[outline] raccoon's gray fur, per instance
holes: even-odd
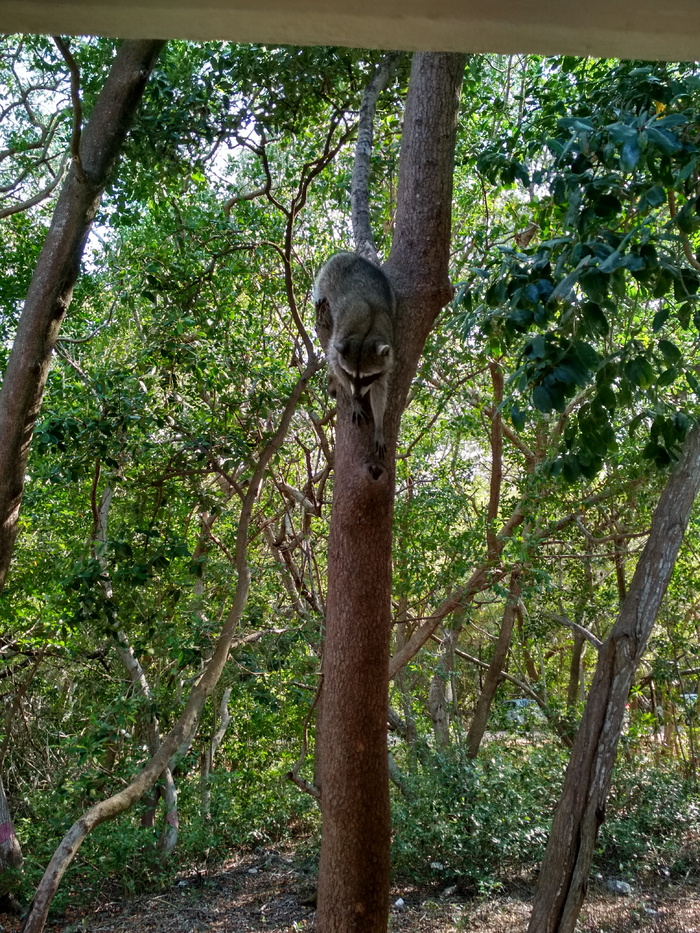
[[[342,252],[331,257],[319,271],[314,288],[318,335],[327,357],[329,369],[329,387],[333,395],[339,384],[351,398],[353,406],[353,420],[357,422],[368,419],[361,401],[368,393],[375,427],[374,434],[376,453],[382,456],[386,453],[383,425],[388,393],[388,379],[394,363],[394,329],[395,297],[388,279],[380,269],[358,255]]]

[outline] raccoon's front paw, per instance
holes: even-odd
[[[387,451],[387,446],[383,438],[375,438],[374,451],[377,458],[381,460],[385,458]]]
[[[365,424],[369,419],[368,413],[364,409],[361,403],[355,401],[353,402],[352,419],[353,423],[360,425]]]

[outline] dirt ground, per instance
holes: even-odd
[[[49,933],[218,933],[310,933],[315,929],[314,908],[307,902],[313,891],[313,879],[296,867],[292,852],[270,848],[251,853],[240,854],[210,873],[180,878],[169,890],[128,901],[104,899],[92,909],[70,909],[50,922]],[[524,933],[530,912],[529,890],[482,899],[463,899],[449,888],[444,891],[395,886],[392,891],[389,930],[393,933],[451,933],[456,930],[477,933]],[[593,883],[577,929],[582,933],[700,933],[700,886],[687,881],[680,884],[660,881],[654,888],[634,888],[630,897],[612,895],[601,881]],[[0,913],[0,933],[18,933],[21,918]]]

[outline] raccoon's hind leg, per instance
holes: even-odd
[[[370,393],[370,400],[374,424],[374,430],[375,452],[379,458],[385,458],[387,447],[384,437],[383,426],[384,416],[386,408],[388,391],[388,382],[386,374],[371,386]]]

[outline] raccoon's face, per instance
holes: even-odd
[[[391,359],[391,346],[379,340],[372,342],[363,341],[358,343],[351,340],[347,340],[336,346],[338,361],[347,377],[352,389],[352,396],[357,397],[364,397],[370,390],[373,384],[382,379],[390,367]]]

